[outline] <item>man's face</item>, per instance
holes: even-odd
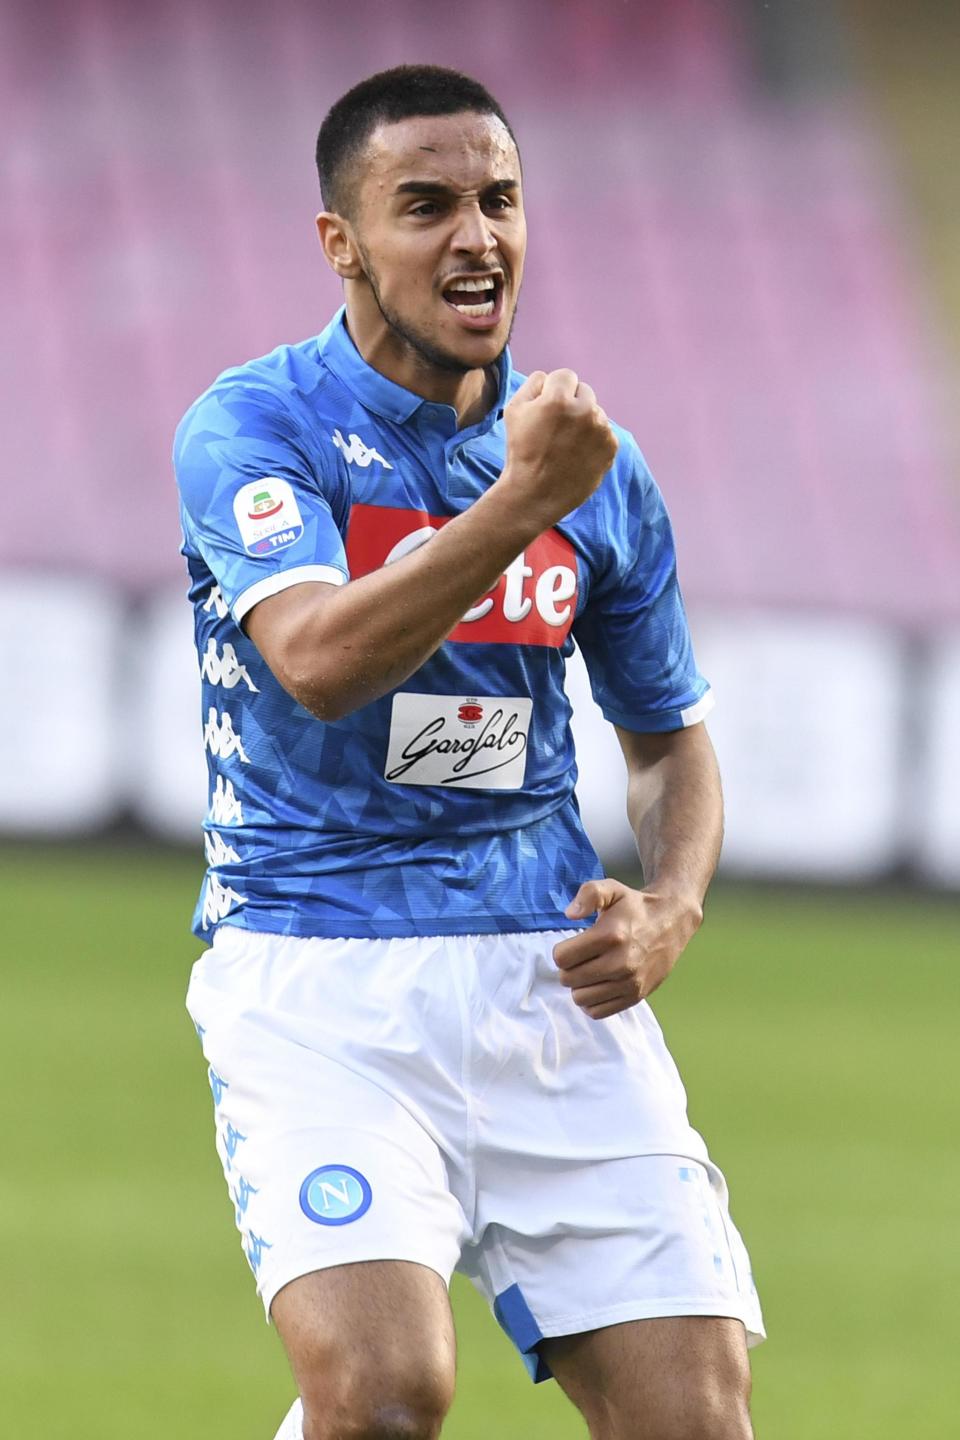
[[[526,236],[517,148],[503,124],[495,116],[465,112],[449,116],[418,117],[378,127],[367,143],[354,206],[353,227],[367,282],[384,321],[400,347],[433,367],[460,373],[490,365],[499,357],[510,335],[522,273]]]

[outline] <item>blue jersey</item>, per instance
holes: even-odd
[[[365,363],[353,344],[341,310],[321,336],[225,372],[189,410],[176,433],[175,460],[202,684],[202,721],[211,784],[205,834],[209,868],[195,916],[195,931],[208,940],[219,923],[302,936],[384,937],[552,929],[570,925],[562,913],[582,882],[603,872],[580,823],[574,792],[576,768],[562,675],[575,638],[585,656],[595,697],[609,721],[640,732],[670,731],[698,721],[711,705],[707,685],[696,668],[676,576],[673,540],[664,504],[632,437],[618,428],[619,454],[596,494],[517,556],[494,588],[471,608],[433,656],[399,687],[338,721],[320,722],[281,687],[243,630],[243,618],[258,601],[304,580],[342,584],[400,558],[473,503],[500,476],[505,456],[504,405],[523,379],[502,356],[498,401],[479,424],[458,430],[455,410],[404,390]]]

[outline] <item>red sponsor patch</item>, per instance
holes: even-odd
[[[511,565],[487,594],[479,598],[447,638],[455,642],[505,643],[559,646],[565,641],[576,613],[578,585],[576,552],[568,540],[553,529],[539,536]],[[356,579],[397,560],[426,542],[453,517],[433,517],[422,511],[360,504],[353,504],[346,548],[351,579]]]
[[[461,722],[468,723],[477,722],[483,718],[483,706],[473,703],[464,703],[459,706],[458,711],[458,718]]]

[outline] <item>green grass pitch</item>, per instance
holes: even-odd
[[[0,851],[0,931],[5,959],[0,997],[0,1237],[4,1294],[0,1372],[4,1435],[52,1440],[269,1440],[293,1393],[279,1345],[265,1325],[239,1246],[212,1143],[211,1105],[199,1049],[181,1002],[195,946],[186,930],[199,866],[179,855],[143,849],[11,850]],[[772,1339],[755,1354],[755,1419],[760,1440],[937,1440],[956,1431],[960,1400],[960,1243],[958,1237],[957,1017],[960,908],[948,899],[718,889],[705,927],[655,1004],[687,1083],[691,1114],[732,1183],[733,1211],[751,1249]],[[571,1440],[585,1431],[553,1383],[535,1388],[473,1291],[454,1285],[461,1360],[458,1398],[444,1433],[454,1440]]]

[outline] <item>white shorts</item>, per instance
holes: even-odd
[[[215,1104],[218,1147],[246,1254],[267,1311],[279,1289],[305,1273],[349,1262],[392,1259],[422,1263],[449,1280],[455,1269],[470,1276],[539,1379],[550,1374],[536,1352],[539,1340],[641,1318],[700,1314],[738,1318],[754,1344],[765,1332],[745,1250],[728,1214],[725,1182],[687,1119],[684,1091],[654,1015],[646,1003],[599,1023],[582,1014],[561,982],[551,950],[568,932],[371,940],[306,939],[251,933],[225,925],[193,969],[187,1004],[203,1042]]]

